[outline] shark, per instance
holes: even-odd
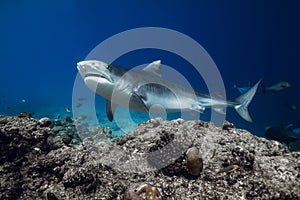
[[[167,113],[187,111],[193,114],[198,113],[203,113],[206,108],[211,108],[220,113],[224,113],[224,107],[233,107],[242,118],[251,123],[252,119],[248,111],[248,107],[254,96],[261,81],[260,79],[254,86],[234,100],[227,100],[219,96],[212,95],[185,87],[179,84],[163,79],[161,71],[161,61],[157,60],[149,64],[144,68],[140,70],[136,69],[131,69],[112,64],[108,64],[99,60],[85,60],[77,63],[77,68],[87,87],[95,93],[106,99],[106,113],[109,121],[113,121],[115,111],[117,106],[121,106],[139,112],[165,112]]]

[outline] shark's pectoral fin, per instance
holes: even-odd
[[[111,102],[112,101],[107,100],[106,103],[106,113],[109,120],[110,121],[112,121],[114,117],[114,113],[117,106],[118,105]]]
[[[205,111],[205,107],[199,105],[195,106],[197,105],[192,105],[190,109],[189,108],[189,113],[193,116],[195,116],[200,113],[203,113]]]
[[[140,95],[136,92],[133,92],[131,98],[135,100],[129,102],[136,104],[137,104],[143,107],[141,108],[145,110],[144,111],[148,113],[149,111],[149,109],[145,103],[144,97]]]

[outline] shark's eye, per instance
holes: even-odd
[[[108,65],[107,68],[109,71],[111,67],[111,65]]]

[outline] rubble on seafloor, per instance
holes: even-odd
[[[71,118],[51,122],[47,119],[36,120],[25,114],[15,116],[0,116],[0,123],[0,199],[45,199],[49,200],[68,199],[130,199],[134,200],[151,199],[274,199],[300,199],[300,152],[291,152],[283,145],[277,142],[257,137],[244,130],[237,129],[231,124],[227,122],[221,127],[216,127],[211,123],[199,121],[184,121],[180,119],[171,121],[166,121],[162,119],[152,119],[137,126],[135,130],[122,137],[117,138],[111,135],[110,130],[99,127],[93,130],[89,130],[84,126],[80,126],[80,135]],[[82,134],[88,137],[81,139]]]

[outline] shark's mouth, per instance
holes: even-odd
[[[91,76],[96,77],[107,78],[107,77],[101,74],[89,73],[85,75],[84,78],[90,77]]]
[[[92,77],[96,77],[103,78],[111,82],[112,82],[112,81],[111,77],[107,76],[103,74],[89,73],[88,73],[84,75],[84,78]]]

